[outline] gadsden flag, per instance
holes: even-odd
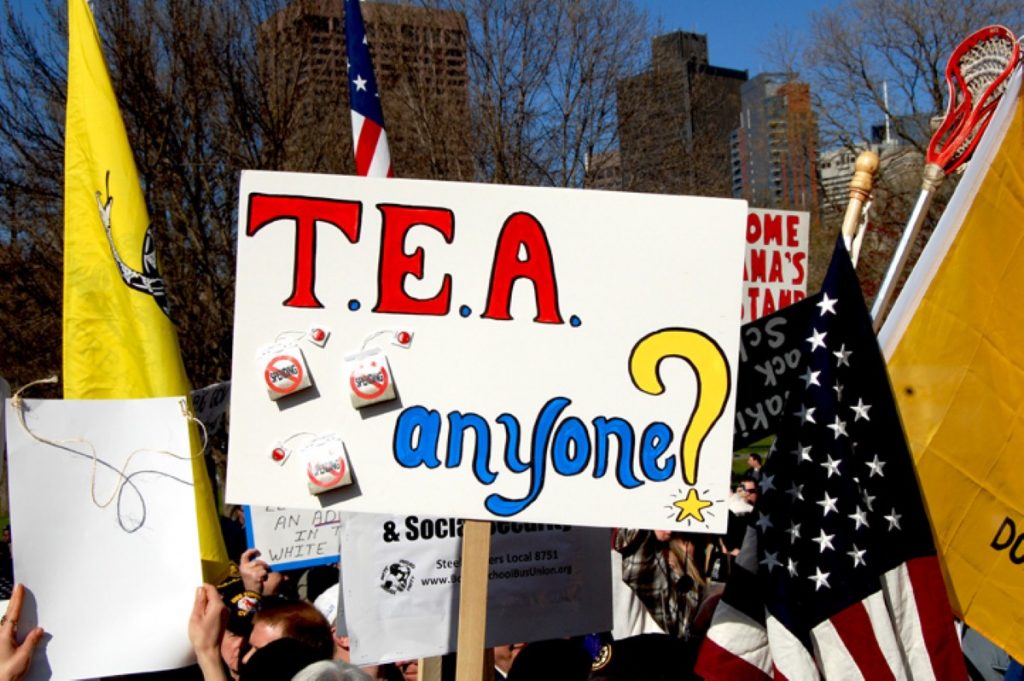
[[[1020,100],[1021,74],[1019,67],[990,125],[954,195],[882,331],[880,341],[888,360],[888,367],[949,586],[952,605],[965,621],[1018,659],[1024,659],[1024,357],[1024,109]]]

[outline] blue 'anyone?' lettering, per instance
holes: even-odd
[[[639,454],[636,450],[636,436],[632,424],[619,417],[595,417],[591,423],[594,428],[590,431],[581,419],[571,416],[559,421],[559,417],[572,402],[566,397],[554,397],[543,406],[536,419],[528,458],[520,451],[521,427],[515,416],[503,413],[494,420],[503,427],[505,436],[504,468],[514,474],[529,473],[530,486],[526,495],[517,499],[491,493],[484,502],[485,508],[496,516],[509,517],[518,514],[539,498],[544,486],[548,459],[555,474],[568,477],[581,474],[591,466],[593,478],[601,478],[606,475],[611,457],[611,439],[615,439],[618,458],[615,467],[615,477],[621,488],[630,489],[644,485],[645,481],[660,482],[668,479],[675,473],[676,459],[672,456],[664,457],[673,439],[673,432],[667,424],[655,421],[645,428],[640,439]],[[453,411],[448,414],[447,454],[443,462],[439,455],[443,417],[438,411],[417,405],[403,410],[396,423],[393,441],[393,452],[396,462],[406,469],[424,466],[429,469],[441,467],[457,468],[462,465],[467,430],[473,433],[472,469],[475,478],[484,485],[493,485],[501,475],[491,467],[491,426],[478,414]],[[640,477],[635,474],[638,457]]]

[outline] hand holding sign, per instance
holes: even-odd
[[[16,634],[24,597],[24,586],[18,583],[13,591],[7,612],[0,620],[0,678],[13,681],[23,678],[27,673],[30,665],[34,648],[43,639],[44,631],[41,627],[34,627],[27,635],[21,644],[17,643]]]
[[[264,586],[270,571],[269,565],[264,560],[259,560],[260,552],[258,549],[252,548],[245,551],[241,556],[239,567],[239,572],[246,590],[254,592],[261,595],[263,594]]]

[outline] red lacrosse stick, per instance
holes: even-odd
[[[1007,86],[1008,80],[1020,58],[1020,49],[1015,37],[1007,28],[997,25],[983,28],[967,38],[955,49],[948,62],[946,71],[949,99],[945,118],[933,136],[927,149],[922,188],[872,308],[875,331],[880,327],[886,310],[895,290],[895,284],[904,268],[910,251],[909,246],[917,237],[935,192],[947,175],[965,163],[970,157],[981,138]]]
[[[958,46],[951,56],[945,72],[949,94],[949,100],[944,120],[933,136],[927,150],[926,162],[940,166],[947,175],[966,161],[972,154],[985,130],[1006,87],[1007,81],[1019,59],[1019,47],[1014,36],[1006,27],[996,25],[984,28],[973,34]]]

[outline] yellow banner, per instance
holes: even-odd
[[[86,0],[70,0],[68,12],[69,35],[65,167],[65,208],[63,354],[64,396],[68,399],[124,399],[189,395],[190,387],[180,355],[175,327],[168,316],[164,284],[157,270],[154,245],[147,237],[149,220],[132,153],[101,50],[97,28]],[[193,467],[201,552],[204,561],[226,564],[227,560],[209,480],[193,427]],[[209,578],[216,577],[216,567],[210,566]]]
[[[889,370],[943,562],[953,608],[972,626],[1019,660],[1024,659],[1024,368],[1024,109],[1019,100],[1020,73],[986,136],[989,147],[979,150],[882,334],[882,343],[890,352]]]

